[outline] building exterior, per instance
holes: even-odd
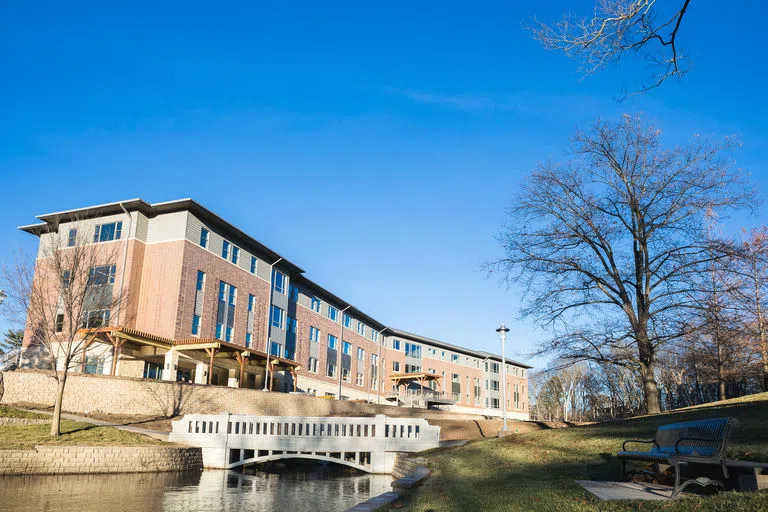
[[[301,391],[314,395],[400,404],[420,403],[460,412],[501,416],[503,385],[507,386],[507,411],[510,418],[528,419],[527,365],[508,360],[505,373],[499,356],[412,334],[381,323],[308,278],[304,270],[189,198],[150,205],[139,198],[125,201],[38,216],[40,223],[19,228],[40,237],[40,258],[44,258],[52,240],[83,236],[89,244],[114,245],[113,261],[103,262],[110,293],[125,295],[126,301],[121,311],[98,311],[87,314],[86,326],[104,331],[115,325],[129,346],[92,344],[83,353],[80,370],[129,376],[258,388],[267,385],[264,367],[275,368],[271,384],[276,391]],[[30,345],[30,331],[26,332],[25,347]]]

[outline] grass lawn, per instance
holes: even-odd
[[[574,480],[621,480],[621,466],[615,455],[623,440],[631,438],[651,438],[659,424],[709,417],[728,416],[736,419],[738,423],[731,437],[729,458],[768,461],[768,392],[748,397],[659,415],[597,425],[524,433],[503,438],[474,441],[462,447],[434,450],[424,454],[433,472],[408,510],[450,512],[473,511],[544,511],[685,510],[730,512],[768,510],[768,492],[750,493],[722,492],[712,497],[687,497],[681,500],[661,502],[640,501],[603,502],[584,491]]]
[[[165,443],[144,435],[120,430],[112,427],[97,426],[87,423],[66,420],[62,420],[61,425],[62,436],[56,437],[50,437],[50,423],[15,426],[0,426],[0,449],[18,449],[33,448],[37,445],[91,446],[122,445],[134,446],[141,445],[160,445]],[[0,405],[0,417],[39,419],[50,419],[49,415],[28,412]]]
[[[48,415],[32,412],[27,411],[11,407],[0,405],[0,417],[10,418],[31,419],[46,419],[51,417]]]

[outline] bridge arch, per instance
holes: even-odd
[[[348,460],[343,457],[339,458],[326,455],[296,453],[288,454],[281,454],[258,456],[242,460],[230,464],[229,469],[265,463],[275,461],[292,459],[297,460],[311,460],[325,462],[329,462],[353,468],[365,472],[369,473],[373,472],[370,464],[366,465],[360,464],[353,460]]]

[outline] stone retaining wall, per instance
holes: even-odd
[[[414,472],[419,467],[426,467],[427,464],[425,459],[417,457],[412,457],[405,453],[398,453],[395,462],[393,469],[392,474],[395,479],[399,479]]]
[[[301,415],[306,416],[373,416],[383,414],[394,417],[453,418],[476,419],[476,416],[346,401],[338,401],[315,397],[248,389],[242,389],[114,376],[69,374],[63,404],[64,411],[75,413],[94,413],[162,417],[196,413],[203,414],[215,414],[224,413],[275,416]],[[17,370],[3,373],[5,390],[0,402],[6,404],[23,403],[53,405],[57,382],[44,372],[32,370]]]
[[[92,473],[133,473],[202,470],[202,449],[186,447],[144,446],[139,447],[111,446],[98,447],[94,446],[39,446],[31,450],[0,450],[0,475],[23,474],[69,474]]]

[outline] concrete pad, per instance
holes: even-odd
[[[627,482],[587,481],[577,480],[576,482],[598,498],[605,501],[610,500],[668,500],[672,499],[673,487],[657,484],[649,483]]]

